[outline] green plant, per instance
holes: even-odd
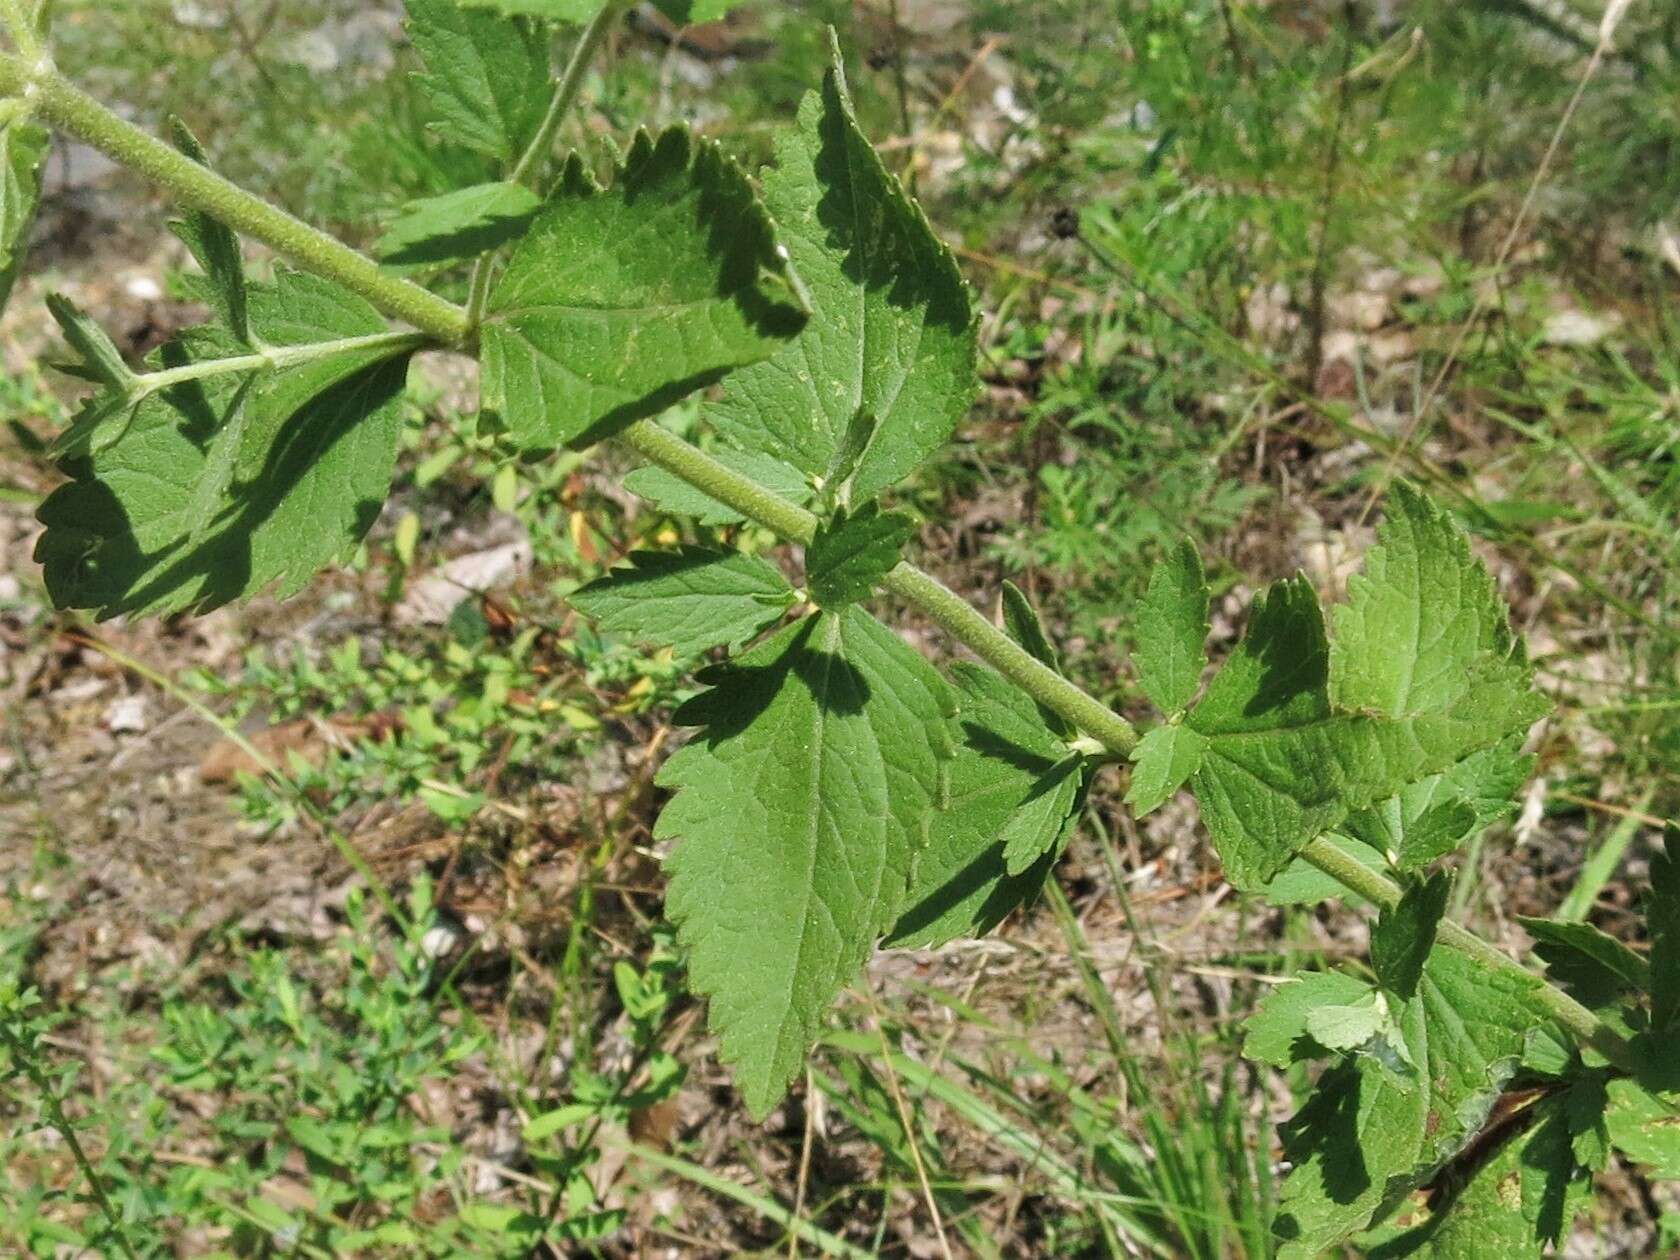
[[[67,301],[50,306],[95,393],[57,445],[67,483],[42,504],[39,558],[57,603],[109,615],[207,610],[270,588],[286,594],[355,550],[390,489],[407,358],[422,348],[477,355],[482,367],[482,433],[521,457],[613,440],[665,474],[651,494],[666,510],[749,521],[805,548],[803,588],[747,552],[696,548],[640,555],[573,597],[607,626],[685,655],[729,649],[677,717],[700,731],[666,763],[658,782],[673,791],[655,835],[674,842],[667,905],[687,967],[752,1115],[766,1115],[801,1071],[829,1006],[879,943],[928,946],[986,932],[1045,885],[1095,773],[1130,761],[1129,804],[1142,815],[1188,785],[1233,886],[1287,904],[1345,895],[1375,907],[1368,968],[1304,974],[1279,988],[1248,1024],[1249,1056],[1277,1068],[1329,1059],[1284,1141],[1293,1169],[1279,1191],[1276,1228],[1286,1255],[1315,1255],[1376,1227],[1380,1254],[1451,1253],[1472,1229],[1515,1256],[1559,1240],[1612,1149],[1666,1177],[1680,1174],[1673,1124],[1679,1091],[1660,1050],[1680,1019],[1680,837],[1652,863],[1648,959],[1581,923],[1531,922],[1546,975],[1513,961],[1447,917],[1450,854],[1509,808],[1529,768],[1519,742],[1546,709],[1491,578],[1448,513],[1402,485],[1361,575],[1328,622],[1304,578],[1282,581],[1253,601],[1245,638],[1204,685],[1210,597],[1196,549],[1182,545],[1157,567],[1138,606],[1132,671],[1157,716],[1145,730],[1065,677],[1033,609],[1013,586],[1002,589],[1004,630],[901,556],[915,522],[878,502],[948,440],[976,389],[976,314],[956,262],[864,137],[848,97],[842,54],[782,139],[760,192],[723,150],[681,128],[634,138],[603,183],[581,155],[549,164],[556,131],[596,47],[625,6],[615,0],[410,1],[411,29],[429,64],[423,90],[441,135],[488,158],[501,178],[408,208],[401,243],[467,278],[465,307],[380,266],[216,176],[184,127],[171,147],[132,127],[67,82],[47,54],[46,6],[0,0],[16,51],[0,54],[0,92],[7,96],[0,246],[17,255],[37,185],[42,123],[61,128],[150,177],[190,210],[179,230],[200,262],[216,322],[182,335],[138,371]],[[981,658],[941,672],[861,605],[884,594],[907,604]],[[709,455],[655,420],[675,402],[720,384],[703,415],[720,443]],[[586,22],[566,68],[551,87],[539,15]],[[248,281],[235,231],[263,240],[302,269]],[[668,976],[620,981],[638,1021],[666,1001]],[[1239,1231],[1255,1211],[1224,1206]]]

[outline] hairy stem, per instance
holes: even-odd
[[[19,54],[30,61],[40,61],[44,51],[36,34],[34,21],[21,0],[0,0],[0,23],[10,35]]]
[[[558,79],[547,111],[537,132],[508,177],[514,183],[526,183],[540,171],[542,163],[551,151],[560,126],[576,101],[589,67],[612,25],[628,7],[628,0],[611,0],[583,30],[562,73]],[[475,329],[481,321],[489,296],[496,252],[492,252],[477,259],[472,272],[467,307],[467,320]]]
[[[264,242],[307,269],[345,284],[389,315],[404,319],[439,341],[462,347],[471,337],[467,310],[412,284],[384,274],[372,262],[331,237],[256,198],[127,123],[50,70],[39,73],[17,56],[0,53],[0,96],[20,94],[26,87],[38,87],[42,116],[169,190],[183,203],[206,212]],[[1125,757],[1138,741],[1134,727],[1112,708],[1039,662],[955,593],[921,570],[904,562],[887,575],[886,588],[914,606],[1049,709],[1061,715],[1117,756]],[[630,424],[615,440],[790,542],[808,543],[818,525],[817,517],[724,465],[668,430],[646,420]],[[1352,860],[1325,839],[1305,845],[1300,856],[1351,891],[1381,907],[1397,904],[1401,890],[1385,877]],[[1542,981],[1537,999],[1557,1020],[1618,1065],[1629,1062],[1625,1040],[1562,991]],[[1459,925],[1445,921],[1440,928],[1441,941],[1495,969],[1535,974]]]
[[[38,117],[72,135],[169,191],[180,203],[207,213],[235,229],[265,242],[302,268],[346,286],[388,313],[450,344],[463,343],[471,328],[464,311],[418,285],[382,271],[376,263],[332,237],[231,183],[162,141],[133,126],[75,87],[50,65],[30,63],[20,56],[0,54],[0,96],[29,94]]]

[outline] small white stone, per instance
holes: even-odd
[[[442,958],[453,951],[459,939],[459,934],[447,926],[439,925],[431,928],[422,936],[421,949],[431,959]]]
[[[1543,332],[1544,339],[1549,345],[1587,347],[1598,343],[1617,327],[1619,320],[1613,316],[1606,317],[1576,310],[1567,310],[1556,313],[1548,319]]]
[[[113,733],[143,733],[147,728],[146,700],[142,695],[120,697],[106,708],[103,719],[106,729]]]
[[[136,301],[147,302],[155,302],[161,300],[164,295],[162,287],[154,277],[143,275],[136,275],[127,280],[124,287],[128,297]]]

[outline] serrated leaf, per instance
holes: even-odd
[[[885,576],[899,563],[904,546],[916,532],[916,520],[903,512],[883,512],[877,503],[870,502],[854,512],[839,511],[828,521],[820,525],[805,552],[807,583],[813,599],[824,608],[835,609],[868,599]]]
[[[1408,887],[1397,905],[1383,909],[1371,930],[1370,947],[1372,966],[1384,988],[1403,999],[1410,999],[1414,994],[1426,960],[1433,947],[1438,926],[1445,911],[1451,887],[1451,876],[1441,871]]]
[[[859,972],[877,940],[899,917],[916,858],[941,801],[955,734],[947,728],[957,702],[942,678],[904,641],[857,608],[808,618],[705,677],[713,688],[682,708],[677,720],[705,728],[664,766],[657,782],[676,792],[657,823],[655,837],[680,841],[671,857],[667,911],[687,952],[691,986],[710,999],[710,1023],[753,1116],[765,1116],[800,1069],[829,1003]]]
[[[1303,578],[1278,583],[1254,602],[1249,630],[1186,721],[1208,739],[1203,761],[1192,781],[1201,812],[1232,882],[1242,889],[1259,889],[1287,864],[1298,848],[1352,813],[1521,730],[1544,711],[1544,702],[1524,687],[1514,689],[1503,663],[1480,661],[1464,670],[1464,684],[1447,710],[1388,718],[1336,711],[1330,703],[1329,650],[1315,594]]]
[[[24,119],[14,119],[0,124],[0,313],[4,310],[23,264],[41,193],[41,182],[51,137],[46,129]]]
[[[1650,885],[1645,897],[1645,917],[1651,943],[1649,974],[1652,1005],[1652,1029],[1659,1033],[1671,1031],[1680,1023],[1680,827],[1671,824],[1666,827],[1663,849],[1652,854],[1649,877]]]
[[[482,339],[484,405],[526,450],[589,444],[714,382],[731,370],[767,358],[804,325],[803,296],[744,173],[713,144],[674,127],[655,140],[641,132],[609,190],[598,187],[576,159],[569,162],[558,187],[514,251],[490,298]]]
[[[1373,1056],[1361,1055],[1326,1072],[1306,1105],[1285,1130],[1285,1154],[1295,1166],[1285,1183],[1277,1228],[1281,1260],[1309,1260],[1325,1253],[1401,1202],[1474,1138],[1521,1057],[1529,1030],[1543,1022],[1532,1008],[1537,979],[1505,971],[1491,971],[1463,956],[1438,946],[1427,961],[1415,997],[1395,1012],[1395,1023],[1415,1070],[1401,1076]]]
[[[1362,1240],[1361,1254],[1373,1260],[1480,1260],[1495,1256],[1512,1260],[1537,1260],[1543,1254],[1541,1224],[1550,1225],[1560,1215],[1564,1199],[1578,1206],[1591,1179],[1580,1178],[1569,1156],[1566,1133],[1561,1148],[1556,1140],[1562,1131],[1562,1099],[1547,1099],[1505,1132],[1496,1145],[1463,1173],[1439,1187],[1429,1208],[1408,1210],[1401,1222]]]
[[[1319,1056],[1322,1052],[1309,1036],[1308,1017],[1315,1009],[1352,1005],[1372,993],[1369,985],[1353,977],[1338,972],[1305,973],[1276,988],[1261,1001],[1255,1012],[1243,1024],[1245,1036],[1243,1051],[1244,1057],[1284,1069],[1295,1062]]]
[[[1035,790],[1066,756],[1066,747],[1046,726],[1031,697],[990,669],[963,662],[951,671],[960,701],[961,742],[950,765],[948,791],[943,808],[931,818],[929,844],[919,858],[905,910],[885,943],[902,948],[933,948],[959,938],[983,936],[1038,893],[1070,831],[1065,822],[1050,851],[1020,875],[1010,876],[1005,857],[1006,837]]]
[[[1547,974],[1585,1004],[1596,1009],[1613,1003],[1626,993],[1645,991],[1651,976],[1649,965],[1629,948],[1592,925],[1576,921],[1556,921],[1520,916],[1517,921],[1536,939],[1534,952],[1546,965]]]
[[[855,418],[864,413],[874,420],[873,436],[858,460],[850,491],[856,501],[869,500],[904,477],[947,441],[976,391],[976,325],[970,295],[954,259],[862,134],[851,106],[837,46],[822,91],[805,98],[796,128],[777,145],[777,166],[763,177],[765,199],[811,297],[815,314],[803,333],[775,357],[732,376],[724,399],[708,413],[721,434],[734,445],[776,456],[815,476],[828,471]]]
[[[432,127],[446,139],[508,163],[517,159],[535,136],[549,105],[552,92],[548,35],[536,22],[463,7],[453,0],[406,0],[408,34],[427,67],[417,82],[435,117]]]
[[[61,464],[72,480],[49,497],[37,514],[47,529],[35,550],[56,605],[97,610],[100,615],[208,610],[272,586],[282,595],[293,593],[321,568],[348,559],[378,513],[389,490],[400,427],[407,358],[386,348],[364,350],[260,376],[218,376],[184,383],[150,397],[131,410],[108,443],[84,438],[69,445],[82,451]],[[269,345],[292,345],[370,335],[386,329],[373,307],[329,281],[283,272],[274,286],[252,286],[249,293],[252,330]],[[165,368],[238,354],[243,349],[223,330],[193,329],[152,357],[154,367]],[[101,424],[97,400],[76,424]]]
[[[1130,755],[1133,767],[1125,801],[1139,818],[1149,814],[1177,792],[1199,769],[1205,749],[1205,738],[1196,731],[1182,724],[1168,723],[1151,729],[1143,736]]]
[[[627,634],[655,647],[670,647],[681,657],[692,657],[716,646],[735,647],[773,625],[796,600],[795,592],[778,569],[757,557],[690,547],[672,551],[633,552],[627,565],[571,594],[568,601],[607,631]]]
[[[1000,832],[1007,875],[1021,876],[1047,854],[1058,851],[1081,800],[1085,777],[1085,761],[1081,755],[1066,755],[1039,778]]]
[[[1363,571],[1349,580],[1349,602],[1336,609],[1331,669],[1337,706],[1395,717],[1449,711],[1474,685],[1488,685],[1488,662],[1498,663],[1497,675],[1517,694],[1529,692],[1528,673],[1492,577],[1471,551],[1468,539],[1445,512],[1402,482],[1391,490],[1377,544],[1366,554]]]
[[[397,267],[447,264],[472,259],[497,249],[519,237],[528,227],[542,204],[537,195],[519,183],[503,182],[471,186],[447,194],[408,202],[378,240],[376,250],[383,262]]]
[[[1340,827],[1350,836],[1384,854],[1400,871],[1416,871],[1454,850],[1474,832],[1515,811],[1515,794],[1532,771],[1532,758],[1521,755],[1519,740],[1513,739],[1470,755],[1443,773],[1427,776],[1378,804],[1352,814]]]
[[[237,236],[217,219],[200,211],[189,211],[184,218],[171,223],[172,230],[186,245],[204,272],[218,314],[236,341],[243,345],[250,342],[247,290],[242,250]],[[200,143],[180,118],[171,117],[170,125],[175,146],[199,165],[209,166],[207,157]]]
[[[1134,657],[1142,688],[1159,709],[1171,715],[1184,709],[1193,699],[1206,666],[1205,642],[1209,631],[1209,593],[1199,553],[1187,538],[1174,547],[1154,568],[1144,597],[1138,607],[1136,630],[1138,646]]]
[[[1623,1154],[1659,1178],[1680,1180],[1680,1094],[1654,1092],[1634,1078],[1612,1080],[1607,1084],[1608,1105],[1603,1117],[1611,1142]]]
[[[698,525],[723,526],[741,523],[745,519],[740,513],[705,494],[677,476],[657,466],[647,466],[633,471],[624,478],[624,487],[664,512],[693,517]],[[802,506],[812,502],[816,492],[804,475],[796,469],[770,456],[726,448],[708,453],[727,467],[748,477],[778,496]]]

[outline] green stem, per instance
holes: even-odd
[[[1124,757],[1138,741],[1133,727],[1124,718],[1035,658],[959,596],[930,575],[908,563],[901,563],[886,577],[885,588],[909,602],[1031,696],[1099,740],[1107,750]],[[661,426],[643,420],[618,435],[621,442],[703,492],[784,537],[802,543],[810,542],[819,518],[764,489],[749,478],[730,469]]]
[[[39,1092],[50,1124],[60,1135],[87,1183],[123,1255],[130,1260],[138,1259],[124,1231],[122,1218],[108,1196],[103,1181],[80,1143],[73,1126],[69,1121],[57,1091],[35,1060],[31,1047],[20,1038],[8,1022],[4,1014],[0,1012],[0,1038],[6,1042],[12,1057]]]
[[[0,97],[36,87],[41,116],[174,193],[177,198],[272,246],[307,269],[343,283],[386,312],[449,344],[462,345],[470,340],[472,324],[465,309],[412,284],[384,274],[372,262],[327,235],[274,208],[118,118],[50,69],[38,72],[16,56],[0,53]],[[889,573],[885,587],[913,605],[1044,705],[1090,735],[1116,756],[1126,756],[1136,744],[1136,731],[1120,714],[1038,661],[937,580],[907,563]],[[819,523],[816,515],[777,496],[652,421],[638,421],[619,433],[618,442],[787,540],[808,544]],[[1322,838],[1307,844],[1300,856],[1351,891],[1382,907],[1397,904],[1401,891],[1391,881],[1351,860]],[[1549,984],[1541,984],[1538,1000],[1563,1024],[1614,1062],[1626,1064],[1629,1052],[1622,1038],[1578,1003]],[[1469,931],[1449,922],[1439,929],[1442,942],[1499,970],[1533,974]]]
[[[542,163],[551,151],[560,126],[576,101],[589,67],[612,25],[627,7],[627,0],[612,0],[586,26],[556,84],[548,109],[535,135],[518,160],[509,177],[510,182],[524,184],[540,171]],[[475,263],[470,282],[466,316],[475,329],[481,321],[488,300],[496,254],[492,252],[481,256]]]
[[[420,349],[436,343],[428,333],[389,332],[381,334],[288,346],[271,347],[253,354],[201,361],[174,368],[134,376],[130,400],[138,403],[151,395],[185,382],[230,374],[271,371],[369,350],[388,350],[393,355],[409,349]]]
[[[42,58],[44,51],[38,38],[31,17],[25,10],[21,0],[0,0],[0,23],[7,29],[20,55],[29,61],[38,62]]]
[[[28,94],[37,115],[169,191],[182,204],[200,210],[265,243],[307,270],[345,285],[383,310],[454,345],[466,341],[471,329],[464,311],[416,284],[383,272],[378,265],[341,242],[224,179],[162,141],[131,125],[74,86],[49,65],[33,65],[20,56],[0,54],[0,96]]]
[[[628,6],[628,0],[611,0],[584,29],[556,85],[548,110],[537,132],[517,163],[510,177],[512,182],[523,183],[539,170],[541,163],[550,152],[558,131],[580,92],[590,64],[613,25]]]

